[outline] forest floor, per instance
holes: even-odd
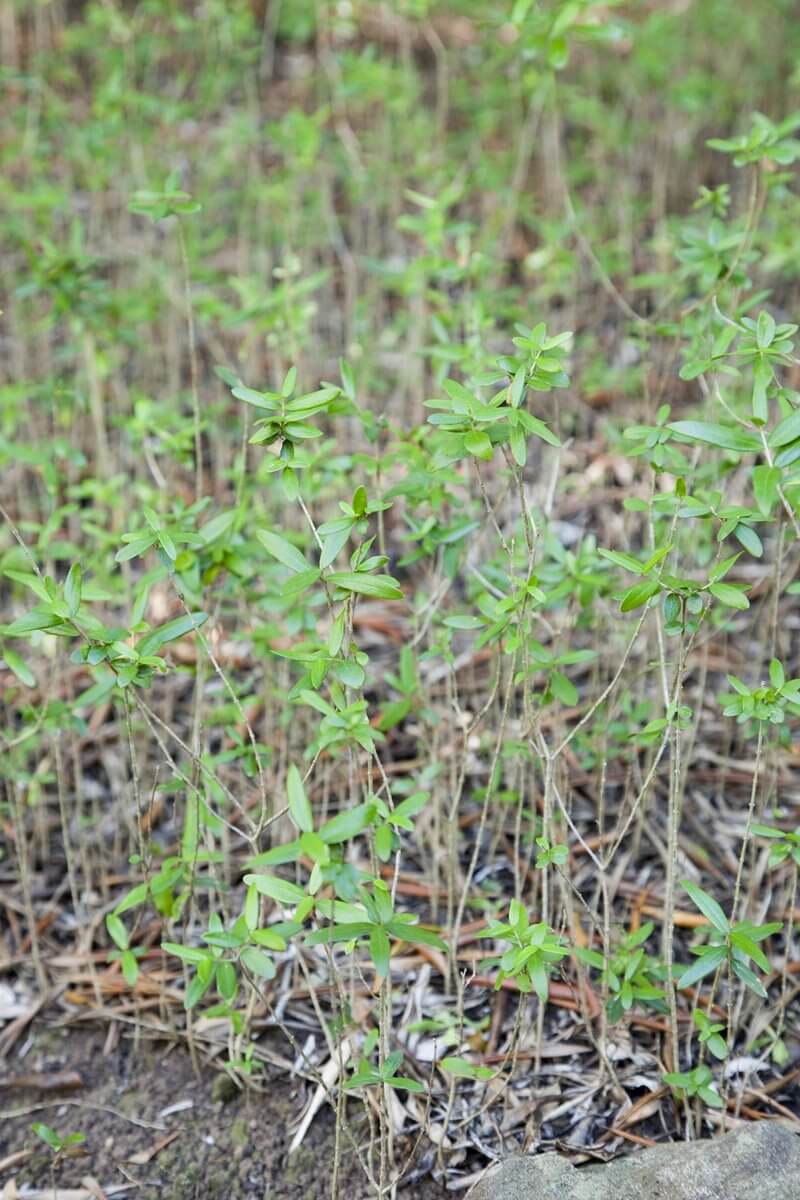
[[[47,1013],[28,1030],[25,1056],[15,1061],[12,1074],[0,1077],[0,1183],[2,1196],[54,1200],[132,1195],[145,1200],[309,1200],[329,1196],[335,1133],[334,1113],[325,1105],[311,1124],[301,1146],[289,1155],[289,1143],[314,1090],[300,1078],[262,1078],[258,1090],[239,1091],[230,1079],[200,1062],[198,1073],[185,1046],[115,1035],[105,1041],[99,1029],[77,1028]],[[50,1152],[30,1129],[35,1120],[85,1134],[85,1141],[56,1165],[54,1195]],[[371,1194],[362,1172],[343,1145],[341,1191],[351,1200],[365,1200]],[[447,1193],[432,1181],[410,1179],[398,1195],[433,1200]]]
[[[733,722],[731,700],[800,673],[800,502],[778,498],[776,477],[799,489],[800,360],[778,351],[767,425],[751,420],[752,319],[763,304],[757,354],[800,309],[795,243],[800,204],[783,149],[747,174],[707,145],[762,110],[781,120],[797,106],[800,27],[785,0],[741,6],[733,23],[720,0],[630,5],[515,4],[520,29],[471,0],[414,4],[208,1],[187,16],[174,0],[0,5],[0,64],[17,90],[4,150],[9,270],[0,342],[0,628],[0,1200],[292,1200],[375,1195],[409,1197],[462,1196],[498,1157],[556,1150],[577,1165],[758,1120],[800,1121],[800,701],[783,704],[779,721]],[[502,427],[491,445],[439,463],[430,411],[451,384],[483,393],[500,376],[539,385],[525,401],[560,437],[532,435],[522,463]],[[249,386],[312,389],[342,376],[318,428],[295,427],[304,493],[293,501],[252,423],[272,402]],[[495,922],[515,905],[564,942],[537,1001],[523,969],[497,980]],[[386,894],[410,923],[347,952],[314,942],[328,903]],[[677,982],[719,933],[707,904],[766,930],[757,976],[735,977],[733,964]],[[255,976],[233,931],[256,893],[265,935],[311,900],[268,971]],[[539,10],[587,11],[558,90],[537,52]],[[542,325],[574,341],[562,392],[535,375],[540,354],[499,359]],[[740,369],[703,390],[689,367],[711,337],[739,356]],[[348,510],[349,538],[300,592],[293,584]],[[190,998],[199,975],[190,956],[217,948],[215,986]],[[360,1077],[362,1062],[399,1058],[399,1087]],[[35,1124],[84,1139],[54,1158]],[[329,823],[371,805],[370,819],[337,841]],[[714,1086],[685,1098],[681,1073],[700,1069]],[[352,720],[352,736],[322,744],[320,729]],[[145,664],[139,686],[126,679],[134,649]],[[793,459],[775,469],[766,432]],[[387,814],[410,800],[413,820],[392,824]],[[111,692],[105,654],[127,681]],[[718,1059],[699,1035],[722,1031]],[[164,217],[149,187],[179,206]],[[626,604],[645,576],[657,590]]]

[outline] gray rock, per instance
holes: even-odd
[[[533,1157],[518,1156],[505,1161],[470,1192],[470,1200],[800,1200],[800,1138],[786,1127],[769,1120],[745,1126],[712,1140],[666,1144],[635,1153],[606,1164],[577,1168],[553,1152]]]

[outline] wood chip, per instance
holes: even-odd
[[[72,1070],[50,1072],[34,1072],[8,1077],[0,1077],[0,1090],[9,1089],[46,1091],[76,1090],[84,1087],[84,1081],[79,1072]]]

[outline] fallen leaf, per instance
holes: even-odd
[[[87,1175],[81,1178],[82,1184],[95,1200],[108,1200],[106,1192],[102,1188],[98,1181],[93,1176]]]
[[[179,1136],[179,1132],[176,1131],[169,1134],[152,1145],[149,1149],[137,1152],[126,1160],[129,1164],[138,1165],[145,1165],[151,1161],[158,1153],[172,1142]]]

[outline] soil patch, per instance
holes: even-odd
[[[300,1149],[288,1155],[294,1127],[310,1095],[307,1081],[261,1076],[263,1092],[222,1088],[229,1078],[202,1065],[198,1077],[185,1047],[123,1036],[115,1049],[106,1054],[101,1036],[72,1027],[52,1028],[43,1023],[33,1028],[25,1057],[6,1063],[0,1081],[0,1161],[27,1149],[31,1156],[10,1166],[0,1178],[0,1185],[13,1178],[22,1195],[26,1189],[51,1187],[51,1154],[30,1127],[42,1121],[63,1136],[74,1131],[85,1133],[84,1153],[64,1160],[55,1168],[58,1188],[77,1188],[88,1174],[109,1190],[128,1184],[136,1200],[315,1200],[330,1197],[335,1128],[333,1114],[324,1107],[315,1118]],[[351,1200],[366,1200],[372,1193],[352,1150],[343,1144],[339,1193]],[[13,1083],[40,1072],[43,1084],[57,1072],[78,1072],[84,1086],[59,1092]],[[412,1176],[399,1190],[399,1196],[436,1200],[447,1193],[431,1180]],[[351,1126],[361,1146],[369,1137],[359,1110],[353,1110]]]

